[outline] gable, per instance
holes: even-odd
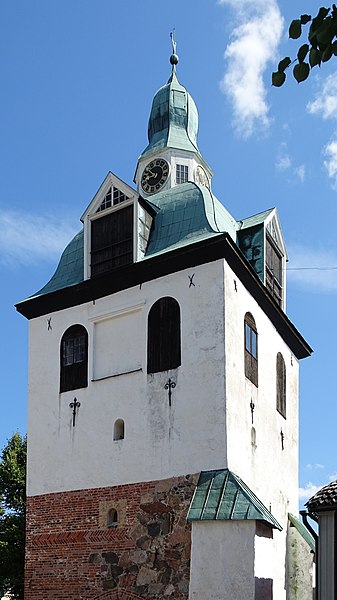
[[[109,172],[82,216],[81,221],[85,223],[86,219],[101,211],[110,210],[114,207],[124,202],[135,200],[138,196],[136,191],[111,172]]]

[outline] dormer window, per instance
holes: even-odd
[[[176,184],[180,184],[184,183],[188,181],[188,166],[186,165],[177,164],[176,167]]]
[[[283,288],[283,279],[282,260],[283,256],[275,243],[267,232],[266,237],[266,287],[280,306],[282,306]]]
[[[108,274],[117,268],[127,266],[143,258],[147,249],[153,218],[156,213],[155,208],[143,198],[133,189],[109,171],[102,184],[81,218],[84,224],[84,271],[86,279]]]

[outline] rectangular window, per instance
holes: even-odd
[[[245,323],[245,340],[246,350],[255,358],[257,358],[257,333],[251,328],[249,324]]]
[[[245,375],[254,385],[258,386],[258,343],[257,336],[258,336],[254,319],[250,313],[246,313],[245,318],[244,328],[245,346]]]
[[[85,336],[79,336],[63,341],[63,365],[66,366],[71,365],[75,363],[79,363],[83,361],[85,357]]]
[[[181,184],[187,182],[188,180],[188,166],[186,165],[181,165],[177,164],[176,167],[176,182],[177,184]]]

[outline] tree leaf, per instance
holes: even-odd
[[[304,62],[303,63],[299,63],[294,66],[293,73],[294,77],[298,83],[299,83],[305,80],[308,76],[310,72],[310,67],[308,63]]]
[[[317,39],[319,44],[329,44],[333,41],[332,40],[335,35],[335,25],[331,17],[329,17],[323,21],[320,26],[316,29],[316,33]]]
[[[300,20],[302,25],[304,25],[308,23],[308,22],[311,21],[311,17],[312,19],[311,15],[306,14],[302,15],[301,14]]]
[[[322,58],[321,56],[321,52],[315,48],[313,46],[310,50],[309,57],[309,63],[311,67],[322,64],[321,63]]]
[[[324,7],[321,7],[316,17],[312,19],[312,22],[310,28],[309,34],[309,38],[314,34],[316,33],[323,23],[325,18],[329,11],[329,9],[325,9]]]
[[[337,40],[335,40],[332,45],[332,47],[331,45],[334,56],[337,56]]]
[[[309,50],[309,45],[307,44],[305,44],[301,46],[298,51],[297,56],[299,63],[302,63],[307,55],[307,54]]]
[[[272,85],[276,87],[281,87],[283,84],[286,78],[286,74],[282,71],[272,72]]]
[[[324,51],[322,55],[322,62],[327,62],[332,56],[332,48],[330,44]]]
[[[278,65],[278,71],[280,72],[284,72],[285,69],[291,64],[291,60],[290,57],[286,57],[280,61]]]
[[[301,23],[300,19],[296,19],[292,21],[289,27],[289,37],[292,39],[297,39],[301,36],[302,30]]]

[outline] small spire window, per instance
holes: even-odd
[[[180,184],[184,183],[188,181],[188,166],[186,165],[177,164],[176,167],[176,184]]]

